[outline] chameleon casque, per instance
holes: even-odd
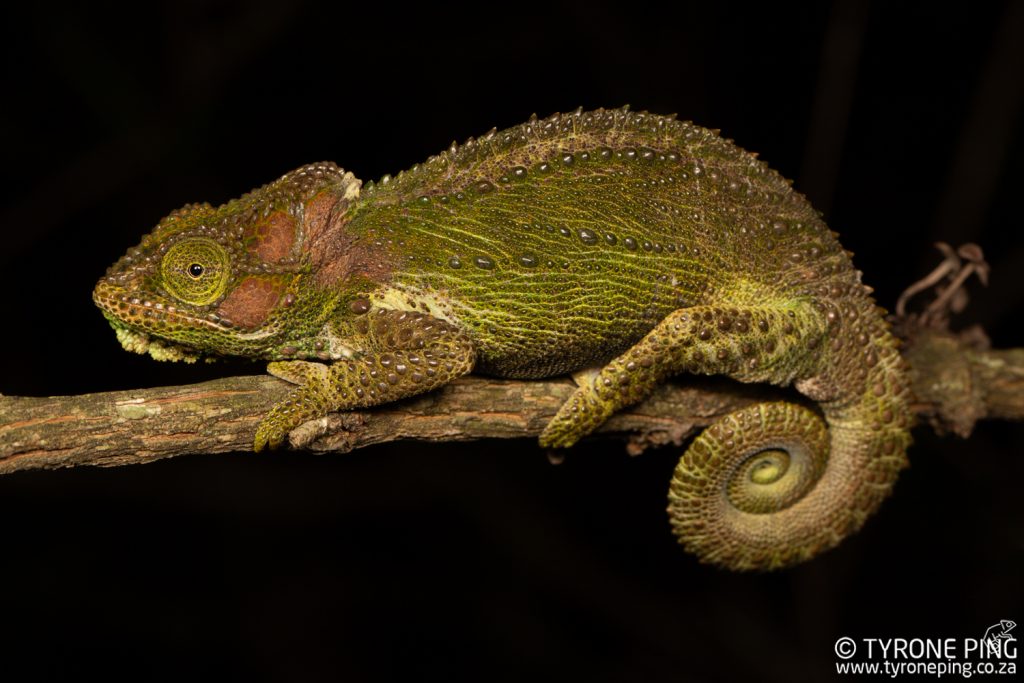
[[[94,298],[125,348],[163,361],[232,355],[270,360],[268,372],[298,385],[259,425],[254,449],[277,446],[295,426],[333,411],[373,406],[429,391],[472,371],[511,378],[542,378],[576,371],[578,387],[539,437],[544,447],[570,447],[619,409],[642,400],[666,377],[682,373],[723,374],[740,381],[792,385],[816,403],[824,417],[792,402],[760,403],[730,414],[709,427],[685,450],[670,484],[669,520],[681,543],[705,561],[735,569],[774,568],[806,560],[858,529],[892,489],[910,442],[909,389],[896,342],[849,257],[809,202],[768,166],[715,132],[673,118],[621,109],[557,114],[456,145],[403,173],[366,185],[330,162],[308,165],[225,205],[192,204],[172,213],[116,263],[94,289]]]

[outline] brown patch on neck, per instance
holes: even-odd
[[[257,277],[248,277],[239,284],[224,300],[217,309],[217,314],[246,329],[252,329],[258,327],[265,321],[280,299],[283,283]]]
[[[304,207],[304,231],[307,237],[307,242],[320,241],[331,227],[332,218],[333,214],[343,214],[349,203],[332,192],[323,192],[312,198]]]
[[[336,288],[341,282],[354,277],[366,278],[374,282],[383,281],[392,269],[383,254],[371,250],[364,240],[346,229],[349,220],[348,209],[351,202],[330,192],[315,197],[306,207],[305,216],[306,237],[304,250],[313,266],[315,284],[324,289]]]
[[[275,211],[266,218],[250,226],[244,233],[244,237],[248,251],[267,263],[276,263],[289,257],[291,253],[296,237],[296,222],[294,218],[283,211]]]

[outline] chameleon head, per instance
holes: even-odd
[[[164,360],[193,361],[202,356],[235,355],[268,358],[279,357],[281,347],[301,345],[313,337],[335,303],[328,290],[302,285],[313,269],[308,248],[330,230],[352,199],[358,195],[359,181],[332,164],[312,164],[222,206],[188,205],[164,218],[154,230],[110,268],[94,289],[93,297],[126,349]]]

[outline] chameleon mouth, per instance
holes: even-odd
[[[224,328],[213,320],[199,317],[181,310],[175,305],[138,296],[102,280],[93,291],[93,301],[99,307],[114,330],[119,341],[126,350],[137,353],[148,354],[157,360],[194,362],[204,355],[200,350],[168,339],[167,332],[177,330],[194,332],[198,328],[206,328],[220,331]]]

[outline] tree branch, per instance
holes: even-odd
[[[258,421],[291,390],[286,382],[267,376],[230,377],[194,385],[47,398],[0,397],[0,475],[20,470],[85,465],[110,466],[138,464],[190,453],[213,453],[250,450]],[[299,427],[290,437],[291,446],[322,452],[345,452],[373,444],[395,440],[464,441],[489,438],[536,437],[574,388],[566,378],[536,383],[469,377],[430,394],[371,410],[331,415]],[[913,409],[938,431],[968,436],[975,421],[982,418],[1021,419],[1024,415],[1024,348],[992,352],[974,330],[959,336],[935,330],[922,330],[903,352],[911,368],[917,400]],[[629,435],[628,450],[635,455],[651,445],[679,444],[693,432],[727,413],[759,400],[795,399],[792,394],[771,387],[737,384],[720,378],[688,378],[663,386],[647,401],[613,417],[598,433]]]

